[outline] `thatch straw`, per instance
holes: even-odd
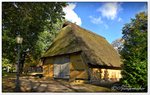
[[[68,22],[67,21],[64,25],[64,26],[58,35],[54,40],[54,41],[47,52],[45,54],[43,57],[43,58],[48,57],[60,55],[73,53],[75,52],[82,51],[82,55],[83,53],[86,60],[87,60],[88,64],[96,65],[107,66],[116,67],[120,67],[121,63],[121,60],[118,53],[115,50],[106,40],[106,39],[101,36],[98,35],[94,33],[84,29],[80,27],[75,24]]]

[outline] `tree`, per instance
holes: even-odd
[[[58,20],[56,24],[53,24],[53,28],[50,32],[49,30],[45,28],[44,31],[39,33],[37,43],[36,41],[35,47],[36,49],[34,51],[38,56],[35,60],[32,55],[28,54],[26,58],[25,65],[26,70],[25,68],[26,71],[27,69],[27,67],[34,66],[36,66],[40,64],[41,62],[40,57],[41,59],[41,57],[49,47],[51,44],[53,40],[59,32],[62,27],[63,23],[65,22],[64,20],[62,21]],[[23,67],[21,67],[21,71],[23,71]]]
[[[115,51],[116,49],[118,53],[119,52],[122,50],[124,41],[122,38],[118,38],[120,39],[117,39],[110,44],[114,47]]]
[[[54,23],[52,27],[54,28],[50,31],[48,31],[50,30],[46,28],[45,30],[44,28],[44,31],[39,33],[37,42],[36,43],[36,52],[38,52],[38,56],[39,54],[40,58],[49,47],[51,44],[53,40],[59,32],[62,27],[63,23],[64,25],[65,20],[60,21],[59,19],[55,25]]]
[[[123,67],[121,83],[129,87],[134,88],[145,88],[144,91],[148,90],[147,89],[147,13],[143,12],[138,14],[137,14],[135,18],[133,19],[131,19],[131,23],[126,24],[123,28],[122,30],[123,32],[123,38],[125,41],[124,46],[121,52],[121,53],[123,60]],[[139,91],[141,90],[136,90]]]
[[[23,38],[22,48],[22,52],[27,49],[31,50],[30,51],[31,56],[32,55],[34,59],[38,59],[41,55],[36,51],[38,47],[37,48],[36,44],[39,39],[39,35],[46,29],[51,33],[53,28],[53,25],[57,23],[58,21],[62,21],[64,15],[65,15],[62,8],[66,6],[67,4],[64,2],[60,3],[60,2],[39,3],[29,3],[23,2],[25,3],[18,2],[12,3],[14,2],[7,3],[9,2],[3,2],[2,5],[2,47],[2,57],[10,60],[10,63],[15,63],[16,59],[16,45],[17,47],[15,40],[16,35],[20,34]]]

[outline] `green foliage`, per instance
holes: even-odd
[[[50,31],[47,30],[49,29],[44,29],[46,30],[42,32],[38,35],[38,39],[36,43],[36,51],[40,57],[44,54],[44,52],[48,49],[51,44],[53,40],[56,36],[62,27],[62,26],[64,22],[65,21],[62,21],[58,20],[56,24],[53,24],[53,28],[50,33]]]
[[[2,73],[4,73],[6,72],[9,67],[9,72],[13,72],[14,69],[15,71],[15,66],[14,68],[13,64],[10,64],[10,60],[5,58],[2,58]],[[3,74],[3,75],[4,75],[5,74]]]
[[[2,58],[2,67],[5,67],[10,66],[10,61],[8,59]]]
[[[47,37],[48,32],[50,32],[50,34],[55,33],[51,31],[54,29],[53,26],[55,24],[59,21],[62,21],[64,14],[62,7],[65,7],[67,3],[63,2],[64,3],[56,2],[43,3],[39,3],[33,2],[35,3],[27,2],[29,3],[23,2],[24,3],[19,2],[13,3],[14,2],[7,3],[9,2],[3,2],[2,5],[2,48],[2,57],[10,60],[10,63],[15,63],[16,59],[17,52],[16,47],[17,45],[15,41],[15,37],[19,34],[23,37],[22,50],[20,51],[26,50],[28,47],[30,50],[30,55],[32,55],[34,59],[36,59],[40,58],[41,54],[40,54],[44,47],[45,49],[45,47],[43,43],[38,43],[42,45],[43,46],[37,46],[37,42],[39,41],[40,37],[45,37],[48,39]],[[44,30],[48,31],[47,33],[42,31],[46,31]],[[49,36],[50,38],[51,40],[51,36]],[[46,38],[42,39],[44,40]],[[39,49],[42,48],[41,50]]]
[[[123,28],[122,30],[123,32],[123,38],[125,41],[123,48],[121,52],[121,53],[123,60],[124,63],[123,66],[122,76],[121,83],[130,87],[135,88],[147,88],[147,14],[143,12],[138,14],[137,14],[135,19],[131,19],[131,23],[126,24]]]

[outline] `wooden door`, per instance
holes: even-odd
[[[54,63],[54,78],[61,78],[68,79],[69,77],[70,72],[69,63],[70,61],[68,56],[63,56],[61,57],[56,57]]]

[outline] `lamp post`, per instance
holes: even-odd
[[[16,38],[16,42],[18,46],[17,45],[18,50],[17,48],[18,52],[18,55],[17,53],[18,57],[16,58],[18,58],[17,62],[17,66],[16,79],[16,86],[15,91],[18,92],[20,91],[20,83],[19,79],[20,73],[19,69],[20,57],[20,49],[23,39],[19,34]]]

